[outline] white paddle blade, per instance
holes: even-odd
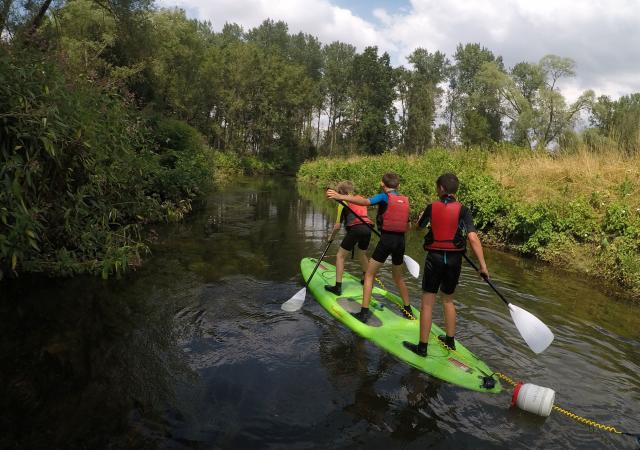
[[[550,329],[541,321],[536,316],[521,308],[512,304],[508,305],[513,320],[519,332],[531,350],[537,354],[541,353],[552,343],[554,336]]]
[[[299,291],[291,298],[281,305],[281,309],[288,312],[294,312],[299,310],[303,305],[305,301],[306,295],[306,287]]]
[[[407,268],[411,275],[415,278],[419,278],[420,268],[419,264],[417,262],[407,255],[404,255],[404,262]]]

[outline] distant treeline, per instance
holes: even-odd
[[[181,9],[157,9],[151,0],[105,0],[45,1],[2,0],[0,14],[0,270],[40,270],[58,272],[97,271],[107,275],[136,263],[145,247],[139,233],[140,224],[181,217],[219,168],[238,171],[293,170],[305,160],[318,155],[421,153],[432,147],[504,146],[504,142],[531,148],[613,148],[631,154],[639,149],[640,93],[613,100],[586,92],[575,102],[568,105],[558,88],[559,80],[574,75],[574,63],[565,57],[547,56],[537,63],[524,62],[505,69],[502,58],[478,44],[460,44],[453,56],[418,48],[408,58],[408,67],[392,68],[389,55],[369,46],[359,53],[351,44],[336,42],[325,45],[309,33],[290,34],[286,23],[267,20],[254,29],[244,30],[234,23],[215,33],[210,23],[189,19]],[[588,115],[591,127],[577,134],[572,127],[580,114]]]

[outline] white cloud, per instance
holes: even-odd
[[[189,11],[196,11],[198,19],[212,21],[215,30],[219,30],[228,22],[234,22],[241,25],[246,29],[256,27],[267,18],[285,21],[289,27],[289,31],[293,33],[302,32],[311,34],[319,38],[321,42],[328,43],[338,40],[353,44],[360,50],[369,45],[377,45],[388,50],[395,50],[395,44],[376,29],[374,25],[353,14],[350,10],[333,5],[328,0],[313,0],[309,1],[287,0],[270,1],[266,0],[218,0],[214,1],[200,0],[159,0],[162,6],[177,6]]]
[[[451,57],[458,43],[478,42],[504,58],[506,66],[511,66],[521,61],[537,62],[545,54],[555,54],[576,60],[577,77],[566,84],[566,93],[570,100],[583,90],[591,88],[598,94],[604,93],[616,96],[640,91],[640,27],[636,26],[640,13],[640,0],[535,0],[411,0],[411,7],[394,10],[377,9],[372,12],[375,22],[367,21],[345,8],[334,5],[328,0],[285,0],[281,1],[257,0],[159,0],[163,6],[179,6],[190,12],[196,11],[198,19],[212,20],[215,29],[221,29],[225,22],[236,22],[247,28],[255,27],[267,18],[288,22],[290,32],[302,31],[317,36],[324,44],[339,40],[353,44],[360,50],[370,44],[390,53],[394,64],[406,64],[406,56],[418,47],[442,51]]]
[[[640,12],[640,0],[582,0],[464,0],[449,1],[433,0],[412,0],[411,11],[392,14],[380,32],[393,38],[403,57],[417,47],[424,47],[431,51],[440,50],[452,56],[458,43],[478,42],[504,58],[506,66],[511,66],[521,61],[537,62],[545,54],[554,54],[575,59],[577,75],[567,93],[569,98],[577,97],[576,92],[591,88],[599,94],[604,93],[616,96],[640,91],[640,28],[636,25]]]

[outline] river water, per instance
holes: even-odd
[[[344,328],[309,297],[300,312],[284,313],[279,306],[302,287],[298,264],[303,256],[320,256],[333,220],[334,207],[317,191],[297,184],[291,178],[273,179],[245,179],[213,195],[183,223],[157,227],[158,238],[144,267],[120,279],[104,281],[86,277],[58,281],[26,276],[0,285],[0,448],[222,449],[233,448],[638,448],[633,438],[593,430],[554,411],[546,419],[509,407],[511,388],[496,396],[468,391],[420,373]],[[556,404],[588,418],[632,432],[640,432],[640,308],[582,277],[489,249],[486,256],[492,276],[509,300],[535,314],[555,332],[555,343],[541,355],[534,355],[522,341],[504,305],[469,267],[464,267],[457,295],[459,339],[497,372],[556,390]],[[409,234],[408,254],[422,262],[421,233]],[[407,278],[413,304],[419,307],[420,281]],[[379,276],[393,290],[389,266]],[[442,324],[442,311],[439,305],[433,319]],[[355,261],[347,261],[347,270],[356,271]],[[330,263],[337,249],[329,250]]]

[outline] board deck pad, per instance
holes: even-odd
[[[349,313],[358,313],[361,309],[362,299],[361,297],[357,299],[349,297],[340,297],[335,300],[342,308]],[[376,315],[372,315],[367,322],[367,325],[374,327],[379,327],[383,325],[381,321]]]
[[[335,267],[323,261],[319,266],[316,274],[309,284],[309,290],[321,306],[335,318],[356,333],[415,368],[440,379],[474,391],[496,393],[501,392],[501,384],[490,368],[456,340],[456,351],[450,351],[436,338],[445,332],[434,323],[429,338],[428,357],[419,356],[404,347],[402,341],[417,343],[419,335],[419,310],[412,307],[413,313],[417,320],[408,320],[400,310],[403,301],[397,295],[374,286],[369,309],[372,315],[365,325],[350,314],[360,311],[362,301],[363,287],[359,280],[346,272],[343,275],[342,294],[338,296],[324,289],[324,285],[335,285]],[[317,259],[305,258],[301,260],[301,269],[304,279],[308,278],[317,263]],[[482,387],[482,379],[486,376],[493,376],[496,385],[490,389]]]

